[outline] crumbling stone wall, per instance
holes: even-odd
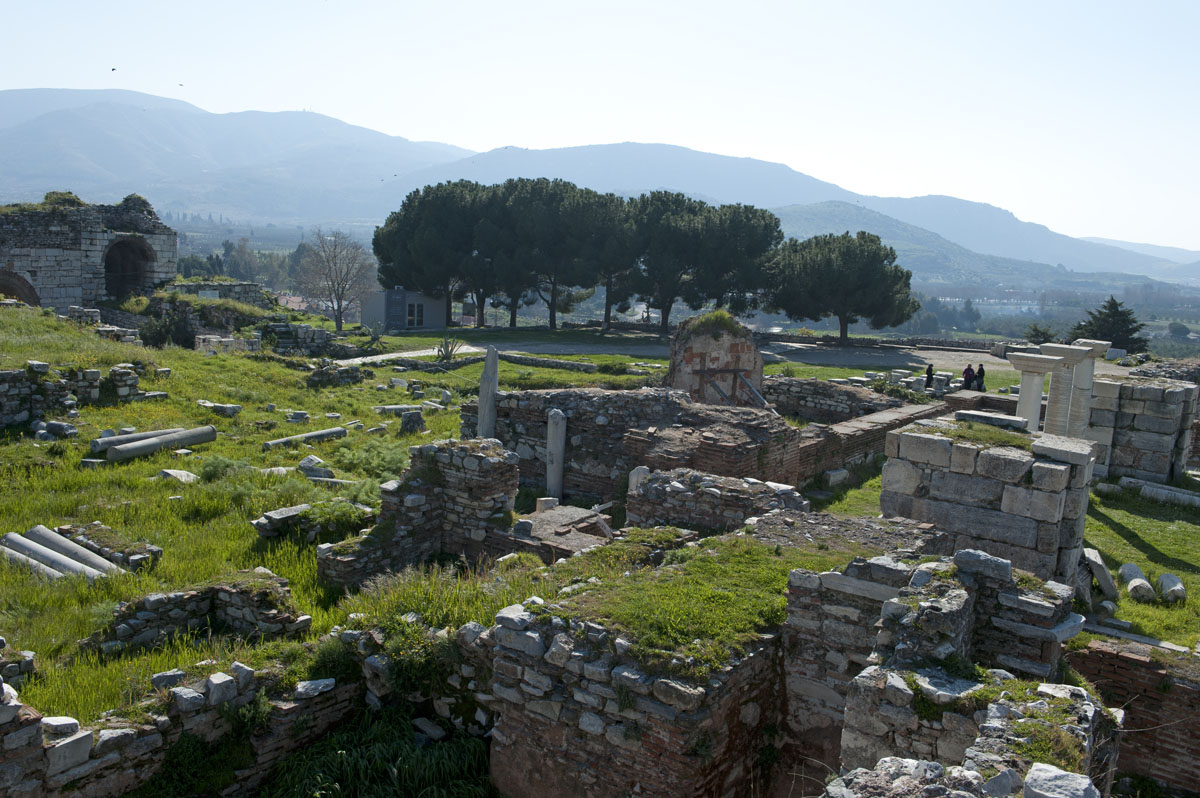
[[[132,792],[162,769],[169,751],[186,732],[210,742],[228,734],[233,730],[226,711],[251,703],[262,688],[262,675],[236,661],[227,672],[217,672],[201,680],[188,679],[182,670],[156,675],[167,679],[154,685],[168,691],[170,701],[164,715],[148,701],[140,708],[149,713],[148,721],[137,722],[112,714],[82,727],[71,718],[54,718],[52,728],[62,728],[62,733],[53,735],[43,727],[43,715],[20,702],[18,693],[0,682],[3,698],[0,702],[0,785],[4,795],[55,798],[85,795],[91,798],[115,798]],[[273,766],[289,754],[317,741],[361,707],[362,683],[357,681],[336,686],[331,678],[328,689],[310,697],[271,698],[271,714],[265,732],[252,734],[248,740],[253,765],[235,772],[235,781],[222,795],[252,796]]]
[[[631,469],[643,463],[624,449],[623,438],[627,430],[665,427],[680,422],[681,414],[690,401],[682,392],[659,389],[646,389],[638,391],[610,391],[599,389],[554,390],[499,392],[496,398],[495,436],[505,448],[518,454],[521,485],[539,489],[545,487],[547,414],[552,409],[560,409],[567,416],[567,442],[564,460],[564,490],[566,495],[585,495],[607,500],[617,492]],[[475,436],[478,420],[478,402],[466,402],[461,409],[462,437],[467,438]]]
[[[710,316],[691,317],[679,325],[670,346],[669,367],[666,383],[670,388],[686,392],[693,401],[705,404],[761,407],[763,359],[748,329],[730,318],[731,329],[717,329],[711,332],[699,329]]]
[[[677,469],[667,472],[653,471],[633,490],[626,495],[626,521],[633,526],[675,525],[694,530],[728,530],[738,527],[748,518],[779,509],[808,510],[809,504],[792,486],[748,478],[723,477],[687,469]]]
[[[256,337],[248,338],[231,337],[214,334],[196,334],[193,340],[193,349],[203,351],[214,351],[220,353],[232,351],[261,351],[261,339]]]
[[[880,501],[883,514],[927,521],[958,535],[956,548],[977,548],[1002,557],[1046,580],[1052,578],[1073,585],[1080,555],[1088,500],[1088,485],[1095,462],[1090,442],[1047,435],[1032,439],[1032,453],[1019,448],[988,446],[939,435],[938,426],[926,422],[926,426],[912,426],[889,434]]]
[[[285,578],[255,574],[247,577],[212,586],[163,594],[150,594],[132,602],[120,602],[110,624],[79,643],[81,649],[93,650],[108,655],[131,649],[155,647],[182,633],[210,628],[226,631],[242,636],[276,637],[301,635],[311,626],[312,618],[290,608],[290,589]]]
[[[732,667],[714,674],[702,686],[683,679],[649,676],[626,656],[612,654],[612,634],[599,624],[536,618],[518,604],[497,614],[497,623],[480,637],[493,653],[490,691],[495,718],[491,754],[493,783],[506,795],[592,795],[707,796],[749,793],[764,782],[772,761],[761,752],[772,744],[771,728],[778,729],[782,692],[777,675],[781,653],[776,636],[766,636]]]
[[[971,662],[1045,680],[1056,675],[1062,643],[1082,629],[1083,617],[1071,611],[1072,587],[1051,582],[1038,589],[1022,588],[1013,577],[1011,562],[971,549],[956,553],[952,579],[948,564],[932,564],[882,606],[882,624],[874,654],[883,667],[864,670],[849,686],[840,758],[845,767],[871,767],[879,757],[896,755],[933,758],[945,765],[958,764],[981,730],[966,697],[981,685],[974,680],[950,675],[930,663],[950,661]],[[936,706],[946,708],[939,713],[917,711],[915,689]]]
[[[52,380],[49,376],[27,369],[0,370],[0,427],[22,424],[45,415],[63,413],[71,408],[68,398],[70,388],[66,380]]]
[[[401,570],[437,554],[463,555],[472,561],[498,557],[516,551],[540,552],[539,542],[513,534],[512,503],[518,488],[517,456],[492,439],[462,441],[450,440],[410,448],[412,464],[402,480],[381,484],[382,503],[377,527],[368,534],[335,544],[317,546],[318,575],[337,585],[358,585],[374,575]]]
[[[822,423],[836,423],[867,415],[891,408],[904,406],[903,400],[893,398],[859,386],[837,384],[821,379],[799,379],[775,375],[764,377],[762,385],[762,394],[782,414]]]
[[[1102,475],[1129,476],[1149,481],[1164,483],[1185,472],[1193,444],[1193,428],[1197,415],[1197,398],[1200,394],[1200,386],[1175,380],[1148,378],[1134,381],[1094,380],[1090,424],[1083,436],[1097,444],[1097,467]]]
[[[1194,790],[1200,783],[1200,677],[1185,655],[1177,660],[1151,655],[1152,649],[1141,645],[1108,640],[1092,640],[1085,649],[1069,652],[1071,666],[1095,685],[1110,706],[1119,706],[1124,710],[1125,726],[1134,731],[1121,737],[1121,769],[1152,778],[1177,790]]]
[[[201,298],[218,299],[227,299],[270,310],[276,307],[277,303],[261,284],[247,281],[235,282],[214,281],[212,282],[181,282],[169,284],[167,290],[183,294],[195,295]]]
[[[148,203],[134,194],[117,205],[94,205],[7,213],[0,215],[0,269],[33,292],[33,296],[18,296],[24,302],[65,309],[71,305],[92,305],[103,300],[117,298],[106,283],[106,258],[115,246],[134,250],[143,267],[129,276],[127,285],[130,289],[148,293],[156,286],[174,277],[177,264],[177,233],[161,222]]]

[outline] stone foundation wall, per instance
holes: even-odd
[[[545,486],[547,413],[556,407],[567,416],[567,442],[564,460],[564,491],[566,495],[585,495],[607,500],[617,492],[632,468],[642,463],[626,453],[622,440],[627,430],[667,427],[678,422],[689,400],[682,392],[659,389],[632,391],[608,391],[600,389],[556,390],[503,392],[497,393],[495,436],[507,449],[518,453],[521,485],[539,489]],[[474,437],[478,418],[478,402],[466,402],[461,409],[463,438]]]
[[[746,519],[778,509],[809,510],[809,503],[789,485],[762,482],[751,478],[723,477],[687,469],[678,469],[668,472],[653,472],[633,491],[626,496],[626,519],[631,526],[675,525],[694,530],[726,531],[739,527]]]
[[[504,449],[497,440],[477,440],[465,441],[449,440],[410,448],[411,464],[402,481],[391,481],[381,485],[382,500],[378,526],[368,534],[335,544],[317,546],[318,575],[336,585],[358,585],[377,574],[402,570],[406,566],[420,563],[437,554],[462,555],[473,561],[524,551],[539,554],[540,542],[513,534],[511,507],[518,488],[517,455]]]
[[[492,734],[492,780],[505,796],[588,795],[705,796],[751,793],[766,781],[772,760],[761,752],[774,744],[770,730],[779,728],[782,688],[777,676],[781,654],[775,637],[765,637],[732,667],[713,675],[704,685],[644,674],[632,661],[612,655],[610,632],[594,623],[538,622],[518,604],[502,611],[483,639],[493,652],[490,693],[496,718]]]
[[[132,649],[149,648],[162,644],[179,634],[209,628],[233,633],[245,637],[286,637],[302,635],[311,626],[312,618],[290,608],[290,590],[285,579],[256,575],[250,578],[198,589],[148,595],[131,603],[121,602],[113,614],[113,622],[79,643],[80,648],[109,655]]]
[[[260,284],[251,282],[177,282],[166,286],[165,290],[177,293],[195,295],[202,298],[227,299],[267,309],[273,309],[277,304],[275,300]]]
[[[333,340],[333,334],[323,328],[316,327],[306,324],[270,323],[263,328],[263,337],[274,339],[273,349],[279,353],[295,352],[312,356],[324,354]]]
[[[182,670],[169,690],[169,704],[164,716],[148,704],[142,708],[150,711],[150,721],[139,723],[113,715],[82,727],[69,718],[52,718],[56,728],[68,720],[63,734],[52,735],[42,727],[43,715],[20,702],[18,693],[6,690],[0,708],[0,792],[13,798],[65,798],[85,795],[89,798],[113,798],[127,794],[149,780],[163,765],[168,752],[186,732],[209,742],[231,733],[232,726],[222,712],[250,703],[261,688],[258,675],[250,668],[235,662],[230,674],[218,672],[201,681],[184,682]],[[272,709],[266,732],[248,737],[253,765],[235,773],[235,781],[222,795],[251,796],[277,761],[319,739],[361,707],[362,685],[357,682],[338,686],[311,698],[271,699]]]
[[[1054,436],[1034,437],[1031,452],[1016,447],[989,447],[940,435],[935,425],[909,427],[889,435],[887,445],[888,462],[884,466],[880,503],[883,514],[930,522],[959,536],[955,548],[978,548],[1012,561],[1014,565],[1047,580],[1051,578],[1073,585],[1080,555],[1094,459],[1089,442]]]
[[[1094,380],[1090,424],[1083,436],[1097,443],[1097,465],[1106,476],[1130,476],[1149,481],[1164,483],[1184,472],[1193,447],[1193,428],[1197,414],[1197,398],[1200,393],[1199,385],[1172,380],[1146,378],[1138,381],[1115,382],[1106,380]]]
[[[850,385],[840,385],[819,379],[798,379],[775,375],[764,377],[762,385],[762,394],[780,413],[822,423],[835,423],[874,413],[891,408],[903,406],[904,402],[864,388]]]
[[[70,389],[66,381],[52,379],[45,375],[26,370],[0,370],[0,427],[23,424],[31,420],[68,411],[71,407],[67,399]]]
[[[1200,782],[1200,681],[1193,667],[1186,668],[1165,658],[1152,658],[1148,647],[1114,641],[1092,640],[1085,649],[1071,652],[1068,656],[1072,666],[1095,685],[1109,705],[1123,707],[1128,734],[1122,734],[1120,769],[1152,778],[1177,790],[1196,790]]]

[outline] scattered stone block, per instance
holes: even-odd
[[[1027,772],[1024,782],[1023,798],[1101,798],[1101,794],[1086,775],[1071,773],[1046,763],[1034,763]]]
[[[158,473],[157,478],[164,479],[173,479],[182,484],[190,484],[200,480],[199,476],[189,471],[176,469],[163,469]]]
[[[1169,603],[1185,602],[1187,598],[1186,588],[1178,576],[1168,573],[1162,573],[1156,581],[1156,586],[1159,596],[1164,602]]]
[[[1133,563],[1124,563],[1118,571],[1118,577],[1125,586],[1126,590],[1134,600],[1145,603],[1150,603],[1156,601],[1157,595],[1139,567]]]
[[[1101,556],[1096,549],[1086,548],[1083,551],[1084,561],[1101,592],[1109,601],[1116,601],[1119,597],[1119,592],[1111,574],[1104,564]]]
[[[336,681],[334,678],[302,681],[297,684],[294,695],[295,700],[304,700],[312,698],[329,691],[335,687]]]

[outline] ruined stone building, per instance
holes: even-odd
[[[44,203],[34,206],[12,206],[0,209],[0,292],[32,305],[52,306],[64,312],[69,305],[89,305],[138,293],[147,293],[176,275],[178,233],[161,222],[149,203],[137,195],[130,195],[117,205],[86,205],[72,195],[52,192]]]

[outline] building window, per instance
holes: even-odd
[[[407,308],[407,327],[424,327],[423,312],[423,303],[408,303]]]

